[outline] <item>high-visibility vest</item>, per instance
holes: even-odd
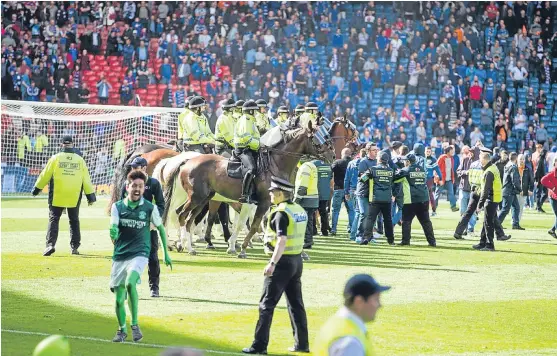
[[[236,120],[231,112],[223,112],[217,120],[215,127],[215,132],[216,148],[223,148],[234,147],[234,129]]]
[[[314,163],[310,162],[304,162],[299,168],[297,172],[295,183],[296,198],[312,198],[319,199],[318,190],[318,172],[317,168]],[[298,193],[299,187],[307,187],[307,194],[303,196],[299,196]]]
[[[234,134],[234,144],[235,148],[242,149],[246,147],[254,151],[259,150],[260,144],[259,140],[260,138],[259,132],[255,123],[255,119],[252,115],[244,114],[240,118],[236,124]]]
[[[42,153],[44,148],[44,147],[48,146],[49,142],[47,136],[43,134],[36,138],[35,148],[35,152],[40,153]]]
[[[308,122],[312,120],[312,124],[314,128],[315,127],[317,118],[317,115],[307,112],[305,113],[303,113],[300,117],[300,123],[301,127],[306,128],[308,127]]]
[[[288,202],[284,202],[271,208],[264,239],[264,247],[266,255],[272,255],[277,242],[277,232],[271,229],[272,217],[277,212],[284,212],[288,217],[288,225],[286,235],[287,238],[284,253],[286,255],[296,255],[301,253],[303,248],[305,232],[308,218],[305,210],[299,204]]]
[[[197,115],[195,112],[192,111],[185,117],[184,122],[184,132],[182,138],[185,144],[189,145],[204,144],[214,144],[215,140],[213,133],[211,131],[206,118],[202,115]]]
[[[76,153],[72,152],[60,152],[49,159],[46,166],[40,174],[35,184],[35,187],[42,190],[49,183],[52,200],[51,204],[56,207],[62,207],[71,208],[76,207],[81,196],[82,188],[86,195],[96,192],[91,182],[89,173],[84,159]]]
[[[17,141],[17,154],[19,159],[24,159],[25,155],[25,151],[30,151],[31,149],[31,144],[29,136],[25,135],[22,135],[24,136],[18,138]]]
[[[502,201],[502,183],[500,178],[500,174],[498,169],[495,165],[491,164],[483,173],[482,186],[482,193],[486,185],[485,184],[486,175],[489,171],[490,172],[494,175],[493,186],[493,198],[492,202],[499,203]]]
[[[330,348],[334,342],[344,337],[350,336],[356,338],[363,346],[365,353],[365,355],[370,356],[374,355],[370,339],[362,329],[353,320],[346,316],[340,316],[336,314],[329,319],[323,326],[319,332],[317,339],[314,345],[313,354],[317,356],[328,356]]]
[[[474,168],[470,167],[468,171],[468,175],[469,183],[471,186],[475,186],[479,187],[482,185],[483,171],[481,168]]]
[[[260,132],[265,132],[269,130],[270,128],[270,123],[266,113],[257,112],[255,113],[256,123],[257,127]]]

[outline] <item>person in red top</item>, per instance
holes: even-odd
[[[548,232],[551,236],[557,239],[557,236],[556,232],[557,228],[557,155],[553,160],[553,168],[550,172],[543,176],[541,180],[541,184],[548,189],[550,201],[551,206],[555,215],[555,221],[552,227]]]
[[[454,182],[455,178],[454,157],[453,159],[454,151],[454,146],[449,146],[444,149],[444,154],[441,155],[437,161],[437,165],[438,165],[441,172],[441,177],[439,177],[437,188],[435,192],[435,201],[438,206],[438,200],[441,194],[442,190],[446,190],[452,211],[454,212],[460,210],[456,205],[456,201],[454,193]]]
[[[470,97],[472,108],[480,108],[481,106],[481,102],[483,90],[482,86],[479,81],[478,77],[474,77],[474,80],[471,86],[469,91],[470,93],[469,97]]]
[[[498,12],[498,9],[495,3],[492,0],[486,8],[488,18],[491,20],[495,20],[497,16]]]

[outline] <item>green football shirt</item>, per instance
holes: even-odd
[[[161,226],[162,220],[156,206],[142,198],[134,209],[128,205],[128,199],[126,198],[113,204],[111,211],[111,226],[118,225],[118,237],[114,246],[113,260],[118,261],[127,260],[139,256],[149,257],[151,248],[150,225]]]

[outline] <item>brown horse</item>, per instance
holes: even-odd
[[[333,145],[335,153],[335,159],[341,159],[341,153],[344,148],[351,148],[354,153],[358,148],[359,145],[358,140],[358,133],[355,125],[351,122],[344,116],[335,119],[332,123],[331,127],[329,131]]]
[[[242,187],[242,180],[229,177],[227,173],[228,160],[220,156],[214,155],[202,155],[186,161],[170,175],[166,195],[172,195],[176,189],[183,189],[187,197],[186,201],[175,211],[179,214],[179,225],[186,228],[182,230],[182,238],[187,240],[188,247],[191,246],[191,227],[196,217],[207,203],[213,199],[217,194],[226,199],[237,201],[241,195]],[[262,147],[260,151],[259,170],[254,189],[258,198],[258,204],[249,232],[243,241],[241,254],[237,257],[245,258],[248,245],[252,237],[256,232],[264,215],[270,206],[268,191],[272,175],[289,181],[293,181],[296,168],[301,156],[308,155],[323,158],[328,161],[332,161],[334,155],[331,142],[327,141],[323,144],[317,143],[311,123],[308,128],[301,128],[282,131],[283,140],[274,147]],[[210,232],[215,216],[214,209],[210,209],[206,234]],[[229,253],[236,254],[235,237],[234,234],[229,241]]]

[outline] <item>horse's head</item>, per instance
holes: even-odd
[[[310,120],[307,128],[297,128],[286,131],[283,135],[285,144],[284,151],[295,152],[302,155],[308,155],[328,162],[332,162],[335,156],[331,139],[327,130],[324,126],[314,126]]]
[[[361,146],[358,137],[358,132],[356,127],[346,116],[342,116],[335,119],[330,126],[329,133],[331,137],[333,144],[335,152],[336,157],[340,158],[342,149],[347,148],[351,148],[354,153],[357,149]]]

